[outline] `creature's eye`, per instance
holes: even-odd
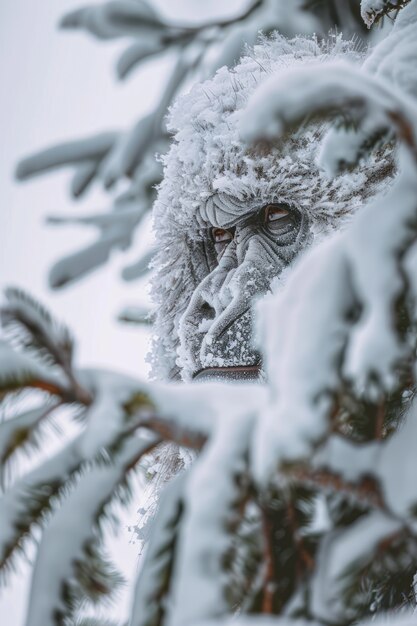
[[[269,204],[264,207],[264,224],[270,231],[275,233],[287,228],[287,227],[293,223],[293,218],[291,211],[287,205],[281,204]]]
[[[219,228],[213,228],[212,231],[212,235],[214,243],[229,243],[233,238],[233,234],[231,231]]]
[[[234,230],[227,230],[214,227],[211,232],[213,241],[214,242],[216,251],[219,256],[222,254],[228,245],[233,239],[234,235]]]

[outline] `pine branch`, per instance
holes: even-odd
[[[17,352],[6,342],[0,340],[0,400],[4,398],[8,394],[26,388],[32,388],[41,390],[60,397],[64,400],[69,402],[73,401],[73,394],[66,384],[59,372],[56,372],[24,354]]]
[[[180,529],[178,558],[175,570],[175,601],[170,616],[173,623],[190,623],[217,618],[228,613],[232,608],[227,592],[228,578],[225,574],[230,553],[233,548],[234,533],[241,515],[242,481],[247,464],[247,453],[253,424],[251,415],[245,415],[220,421],[217,429],[209,441],[198,461],[193,467],[188,477],[184,503],[187,514]],[[200,602],[190,604],[187,599],[191,593]],[[203,565],[210,554],[210,568]]]
[[[60,497],[66,484],[80,467],[83,460],[78,456],[78,447],[81,435],[70,444],[13,484],[11,488],[0,498],[0,516],[2,520],[2,531],[0,537],[0,570],[6,573],[12,567],[14,559],[23,551],[26,539],[33,536],[34,528],[45,521],[55,502]]]
[[[263,583],[263,594],[261,612],[265,614],[274,614],[273,606],[274,604],[275,580],[274,564],[272,550],[272,530],[270,522],[265,512],[262,513],[263,526],[264,548],[264,559],[265,575]]]
[[[115,600],[120,589],[126,584],[126,580],[111,560],[105,553],[99,539],[95,538],[85,545],[81,559],[74,558],[73,565],[73,570],[70,581],[65,581],[62,586],[62,595],[65,599],[68,611],[72,615],[76,614],[79,607],[84,605],[88,602],[96,606],[101,604],[105,605]]]
[[[257,497],[262,514],[262,529],[264,550],[262,559],[263,573],[262,587],[250,611],[278,615],[284,615],[293,598],[309,575],[314,571],[317,537],[309,532],[315,509],[315,490],[294,484],[286,485],[281,478],[266,491],[260,492]]]
[[[21,450],[23,450],[29,445],[39,447],[39,443],[37,440],[37,431],[44,420],[50,418],[51,414],[62,405],[61,401],[45,405],[40,407],[10,418],[0,424],[0,465],[4,465],[9,460],[12,455]]]
[[[206,22],[198,26],[194,27],[189,27],[185,28],[187,33],[192,33],[195,35],[199,34],[202,30],[208,30],[215,27],[222,28],[226,28],[232,25],[248,19],[256,11],[264,4],[264,0],[253,0],[249,5],[247,9],[242,12],[241,14],[229,19],[222,20],[218,20],[211,22]]]
[[[242,490],[236,500],[234,518],[227,524],[227,529],[233,536],[232,545],[224,559],[224,567],[228,580],[225,592],[232,611],[245,613],[250,610],[264,587],[265,569],[263,558],[265,547],[262,537],[262,518],[260,509],[253,496],[253,487],[249,484],[248,475],[244,474],[235,478]]]
[[[388,508],[385,502],[377,481],[370,478],[362,478],[358,483],[350,483],[346,481],[340,476],[325,469],[318,470],[307,467],[296,466],[282,471],[288,479],[296,484],[319,489],[325,492],[341,494],[348,497],[359,505],[381,510],[388,511]]]
[[[119,132],[107,132],[85,139],[63,143],[48,149],[40,151],[27,158],[22,160],[17,167],[16,176],[18,180],[25,180],[29,178],[59,167],[70,164],[81,165],[93,162],[98,166],[114,145],[119,136]]]
[[[1,321],[11,340],[28,352],[32,352],[41,359],[45,361],[47,365],[55,365],[62,369],[72,388],[75,398],[84,404],[88,404],[91,400],[90,394],[81,387],[74,374],[72,367],[72,362],[74,346],[73,340],[67,328],[55,320],[43,306],[25,292],[16,288],[9,288],[5,290],[6,303],[0,310]]]
[[[353,563],[342,573],[341,580],[343,586],[342,593],[343,601],[346,606],[353,606],[357,612],[364,616],[406,608],[415,607],[415,600],[413,596],[413,581],[417,567],[417,544],[414,536],[408,529],[404,528],[399,532],[394,532],[383,539],[371,554],[365,555]]]
[[[383,0],[382,7],[380,1],[376,2],[373,0],[362,0],[361,11],[362,18],[369,29],[374,24],[376,24],[386,16],[387,16],[394,11],[398,12],[410,3],[411,0]]]
[[[99,546],[101,542],[100,525],[109,512],[109,506],[115,497],[121,497],[120,488],[126,485],[127,476],[134,469],[140,458],[159,443],[159,439],[144,439],[133,438],[123,443],[118,453],[114,455],[111,463],[93,467],[88,471],[80,475],[76,485],[61,502],[43,533],[34,568],[28,613],[28,626],[53,626],[57,618],[62,621],[72,616],[84,596],[95,602],[110,595],[113,591],[114,585],[122,582],[107,559],[103,559]],[[55,550],[56,542],[60,543],[62,536],[66,537],[65,551]]]
[[[174,568],[177,557],[178,543],[178,535],[184,511],[183,505],[184,489],[188,477],[184,474],[176,477],[165,488],[161,495],[157,513],[153,525],[142,570],[135,585],[134,600],[131,616],[131,623],[137,626],[161,626],[166,621],[169,598],[172,593]]]
[[[142,427],[148,428],[152,431],[160,435],[165,441],[169,441],[188,448],[199,450],[203,448],[207,440],[207,437],[199,432],[197,424],[195,430],[180,428],[175,419],[161,418],[157,415],[151,415],[153,416],[139,417],[139,423]]]

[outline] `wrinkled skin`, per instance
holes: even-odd
[[[264,39],[232,69],[223,68],[211,79],[193,87],[189,93],[181,96],[171,110],[168,126],[173,138],[169,152],[163,157],[164,175],[153,210],[157,248],[152,293],[155,304],[155,322],[151,356],[152,376],[157,379],[190,381],[215,368],[235,374],[231,368],[257,366],[260,357],[254,346],[253,302],[278,285],[278,279],[299,253],[311,244],[316,245],[329,234],[342,227],[362,205],[365,199],[380,189],[381,181],[386,179],[391,160],[380,154],[347,175],[327,177],[317,164],[317,148],[327,129],[323,124],[306,124],[274,145],[247,146],[241,138],[242,113],[255,90],[269,77],[297,66],[337,59],[362,62],[353,42],[343,42],[338,38],[320,43],[315,39],[298,37],[290,42],[278,34],[268,40]],[[271,228],[262,208],[271,205],[287,206],[288,212],[276,228]],[[213,242],[213,228],[221,231],[217,240]]]
[[[265,207],[258,208],[252,213],[235,222],[210,224],[207,230],[207,236],[200,244],[205,250],[205,255],[214,258],[213,269],[196,288],[180,321],[181,353],[184,363],[193,376],[205,369],[214,367],[229,368],[239,366],[251,366],[259,364],[259,356],[253,344],[252,303],[257,297],[267,293],[273,280],[309,242],[309,227],[307,215],[285,204],[285,210],[289,214],[274,222],[266,223]],[[219,236],[230,237],[230,239],[217,244],[211,240],[213,231]],[[233,377],[240,377],[234,373]]]

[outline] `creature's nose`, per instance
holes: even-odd
[[[207,301],[203,301],[201,304],[200,309],[201,313],[206,319],[210,319],[214,318],[215,314],[215,310]]]

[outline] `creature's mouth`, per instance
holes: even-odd
[[[214,367],[204,368],[195,373],[192,380],[197,380],[200,382],[206,380],[217,380],[222,381],[226,380],[233,381],[259,381],[261,374],[261,363],[257,363],[259,364],[248,366]]]

